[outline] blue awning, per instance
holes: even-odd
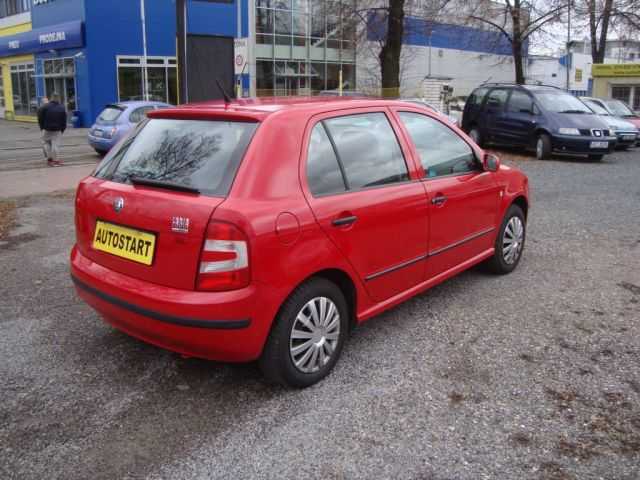
[[[72,21],[46,27],[39,28],[26,32],[10,36],[0,37],[0,57],[10,56],[42,52],[44,51],[80,47],[84,46],[81,21]]]

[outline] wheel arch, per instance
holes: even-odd
[[[521,208],[523,212],[525,217],[525,221],[527,220],[528,214],[529,203],[524,195],[518,195],[511,203],[511,205],[516,205]]]
[[[316,272],[310,275],[301,282],[299,283],[302,284],[312,278],[323,278],[337,285],[344,295],[349,311],[349,329],[351,330],[356,326],[357,310],[357,300],[358,296],[356,286],[353,280],[349,274],[343,270],[336,268],[328,268]]]

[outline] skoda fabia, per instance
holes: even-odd
[[[337,361],[350,330],[356,325],[474,265],[484,262],[495,273],[509,273],[518,265],[523,251],[529,205],[527,176],[477,147],[463,132],[437,115],[414,104],[388,100],[330,99],[320,97],[200,104],[155,111],[104,159],[93,174],[78,185],[75,207],[77,239],[71,254],[71,272],[78,294],[113,326],[144,341],[185,355],[230,362],[258,361],[267,378],[296,388],[311,385],[329,373]]]

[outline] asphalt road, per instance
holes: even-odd
[[[638,480],[640,472],[640,151],[615,154],[600,164],[569,160],[518,162],[530,176],[533,193],[527,244],[520,267],[510,276],[494,277],[473,269],[364,324],[351,338],[335,371],[321,383],[304,391],[290,391],[264,383],[255,365],[224,365],[182,357],[141,343],[107,326],[74,295],[68,273],[67,257],[74,238],[71,196],[35,197],[19,200],[18,225],[0,248],[0,479],[127,479],[298,478],[468,480],[493,479],[581,480],[585,479]]]
[[[24,170],[47,167],[45,160],[40,139],[40,133],[38,125],[34,123],[6,121],[0,119],[0,174],[9,171]],[[96,164],[100,157],[87,143],[87,129],[78,129],[68,128],[63,134],[60,152],[60,159],[68,165]]]

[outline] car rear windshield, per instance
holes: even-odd
[[[556,91],[543,92],[542,91],[534,93],[537,99],[538,99],[545,110],[558,113],[583,113],[592,114],[593,112],[579,99],[567,93]]]
[[[102,111],[98,117],[98,121],[108,122],[112,122],[116,120],[121,114],[125,110],[123,107],[112,105],[114,106],[108,106]]]
[[[131,183],[132,179],[141,179],[189,188],[210,196],[226,196],[230,187],[241,159],[258,125],[254,122],[184,120],[170,119],[151,119],[143,124],[126,140],[105,158],[96,171],[95,176],[121,183]]]

